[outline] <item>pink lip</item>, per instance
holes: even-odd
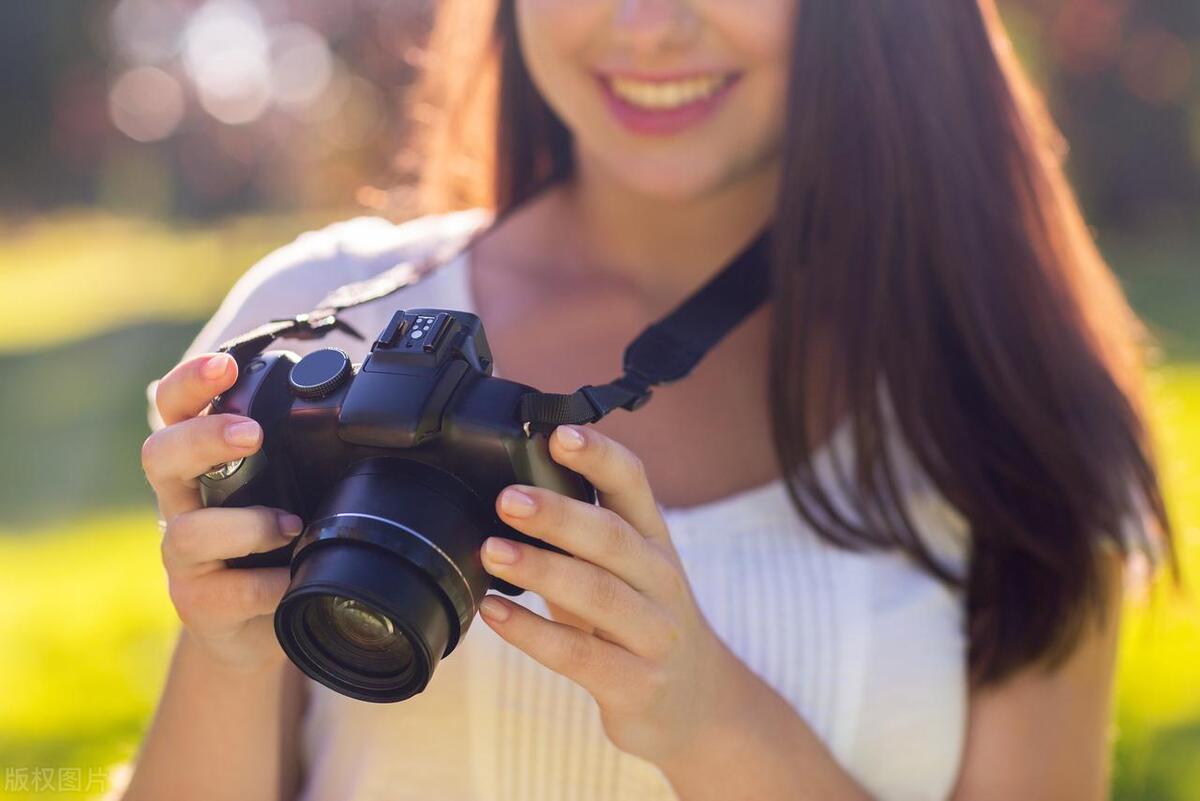
[[[612,77],[624,77],[635,80],[665,82],[695,77],[698,73],[689,73],[648,75],[629,72],[617,74],[597,74],[597,81],[612,114],[623,127],[635,134],[654,136],[670,136],[699,124],[713,115],[740,79],[740,74],[735,74],[719,89],[711,95],[680,107],[672,109],[649,109],[630,104],[614,93],[610,81]]]

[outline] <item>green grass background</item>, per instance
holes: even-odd
[[[6,458],[0,472],[0,800],[99,797],[99,791],[21,792],[15,769],[51,769],[80,769],[84,786],[91,771],[103,772],[131,757],[153,710],[177,623],[165,591],[150,495],[138,467],[138,452],[146,434],[144,386],[169,368],[235,278],[260,255],[319,221],[299,218],[247,218],[215,227],[184,228],[148,221],[90,215],[52,218],[28,225],[0,223],[0,297],[11,299],[0,319],[0,414]],[[1195,600],[1159,584],[1149,599],[1130,601],[1122,637],[1115,744],[1114,798],[1192,801],[1200,800],[1200,618]],[[1157,331],[1169,357],[1153,374],[1154,419],[1185,573],[1200,577],[1200,276],[1193,266],[1200,247],[1196,233],[1165,232],[1160,236],[1101,240],[1135,304]]]

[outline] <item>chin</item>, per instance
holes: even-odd
[[[670,202],[682,202],[700,199],[723,187],[727,183],[726,171],[713,168],[720,161],[714,156],[697,156],[684,161],[671,160],[617,159],[609,165],[613,176],[630,190],[638,195]]]

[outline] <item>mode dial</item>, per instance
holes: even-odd
[[[352,373],[352,363],[347,354],[339,348],[324,348],[309,353],[292,367],[289,377],[289,383],[293,394],[306,399],[319,399],[336,390]]]

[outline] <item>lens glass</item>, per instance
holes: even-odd
[[[367,677],[399,679],[411,670],[413,663],[413,652],[410,640],[388,617],[361,601],[334,595],[322,595],[308,600],[303,613],[303,625],[308,641],[319,651],[327,665],[338,673],[361,674]]]
[[[324,608],[323,612],[331,617],[334,626],[341,636],[356,646],[369,650],[386,650],[396,639],[394,625],[390,619],[374,611],[367,606],[352,599],[329,595],[320,598]]]

